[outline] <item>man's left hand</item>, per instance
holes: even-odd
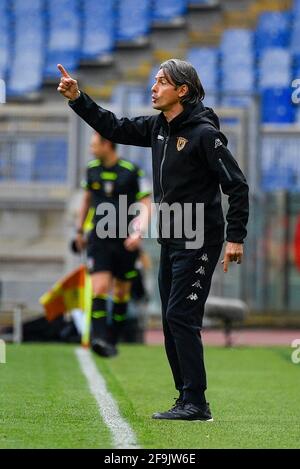
[[[239,243],[227,242],[225,249],[224,259],[222,261],[224,273],[228,271],[228,264],[231,262],[236,262],[241,265],[243,254],[243,244]]]

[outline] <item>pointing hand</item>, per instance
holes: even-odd
[[[57,89],[63,96],[71,100],[74,100],[79,97],[79,92],[78,85],[77,81],[72,78],[71,77],[64,67],[60,64],[58,64],[57,67],[61,73],[61,77],[59,85]]]

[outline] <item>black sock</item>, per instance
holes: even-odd
[[[107,338],[107,301],[108,295],[94,295],[92,302],[91,322],[92,328],[92,338],[100,338],[106,340]]]
[[[117,298],[118,297],[113,297],[112,313],[112,331],[111,336],[112,343],[116,344],[119,340],[126,320],[126,316],[128,304],[130,297],[131,296],[127,295],[121,299]]]

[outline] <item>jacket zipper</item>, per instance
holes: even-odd
[[[232,178],[226,167],[223,162],[221,158],[218,159],[218,160],[221,166],[229,181],[232,182]]]
[[[163,153],[163,157],[160,166],[160,183],[161,193],[162,191],[161,199],[159,203],[159,236],[160,236],[162,231],[161,220],[160,208],[164,198],[164,193],[162,181],[162,172],[163,166],[166,156],[167,147],[169,138],[169,132],[166,138]]]
[[[165,194],[164,193],[162,182],[162,170],[163,166],[166,156],[167,147],[169,138],[169,133],[166,138],[164,147],[163,156],[160,166],[160,185],[162,193],[162,196],[159,204],[160,206],[162,202]]]

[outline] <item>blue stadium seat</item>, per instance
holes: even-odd
[[[146,35],[148,36],[150,28],[150,9],[151,5],[150,0],[139,0],[138,2],[135,0],[126,0],[126,2],[119,2],[118,6],[116,36],[117,41],[126,42],[144,43]]]
[[[297,22],[295,21],[292,29],[291,38],[291,43],[290,48],[292,53],[296,55],[299,55],[300,53],[300,13]]]
[[[152,20],[155,22],[165,22],[163,23],[173,22],[177,19],[183,16],[186,12],[187,4],[186,0],[153,0]]]
[[[294,0],[292,10],[292,14],[294,17],[299,16],[300,16],[300,0]]]
[[[278,123],[282,124],[287,123],[293,123],[295,120],[295,108],[292,104],[291,100],[292,88],[288,87],[279,87],[273,88],[264,89],[262,93],[262,101],[261,105],[262,123]]]
[[[253,50],[253,46],[254,36],[253,31],[243,28],[231,28],[226,30],[225,30],[222,36],[220,47],[221,53],[230,54],[231,50],[240,54],[252,54]]]
[[[254,65],[244,64],[236,62],[232,65],[222,62],[221,77],[221,84],[220,88],[223,93],[250,94],[254,92],[255,88],[255,70]]]
[[[199,76],[204,88],[206,95],[203,104],[208,107],[213,107],[217,106],[219,98],[218,95],[219,91],[218,87],[219,79],[219,50],[214,47],[197,47],[189,49],[187,56],[187,59],[195,68]]]
[[[237,28],[233,28],[225,31],[222,37],[220,49],[221,51],[221,88],[223,93],[242,94],[248,95],[254,91],[255,85],[255,66],[253,42],[253,32],[247,29]],[[238,99],[233,99],[233,95],[224,99],[222,104],[240,106],[246,106],[249,102],[248,96],[238,96]]]
[[[9,68],[9,64],[11,39],[11,31],[12,27],[10,21],[10,17],[9,12],[6,7],[6,2],[2,2],[4,3],[0,3],[0,79],[5,79]]]
[[[15,26],[14,31],[14,39],[13,46],[14,52],[9,73],[7,92],[9,96],[22,96],[30,93],[40,91],[42,84],[42,72],[44,60],[45,44],[45,16],[43,8],[43,2],[40,0],[31,0],[28,2],[14,1],[12,13]],[[30,21],[27,20],[30,16]],[[31,27],[34,23],[34,28]]]
[[[219,52],[217,48],[213,47],[199,47],[189,49],[187,56],[187,60],[194,66],[199,76],[204,88],[207,93],[217,93],[218,89],[219,76],[218,72],[219,68],[218,64],[219,58]]]
[[[114,10],[115,0],[99,0],[96,2],[93,0],[84,0],[82,5],[83,11],[82,41],[81,56],[84,59],[97,59],[113,50],[115,41],[115,32],[114,28],[115,24],[115,8]]]
[[[257,26],[255,34],[255,45],[257,53],[260,54],[265,48],[274,47],[288,47],[290,42],[291,28],[291,24],[292,16],[290,12],[265,12],[260,15]]]
[[[248,95],[242,94],[241,95],[235,94],[227,94],[223,96],[221,101],[221,105],[227,107],[242,108],[247,107],[251,104],[253,99],[252,95]]]
[[[222,77],[222,91],[225,92],[248,93],[248,94],[253,92],[255,87],[255,78],[254,71],[253,67],[243,67],[239,65],[235,68],[230,68],[223,70]]]
[[[23,15],[27,15],[30,14],[30,15],[35,12],[43,12],[44,8],[44,0],[11,0],[9,3],[12,9],[15,14]],[[28,22],[28,18],[27,16],[27,20]]]
[[[49,37],[47,42],[46,65],[45,63],[44,74],[46,78],[57,77],[57,72],[56,65],[62,58],[66,58],[64,64],[68,65],[70,71],[74,71],[78,67],[80,56],[81,41],[79,0],[48,0]],[[55,64],[54,63],[54,57],[56,57]]]
[[[258,75],[259,89],[275,87],[284,87],[289,86],[291,82],[292,64],[292,58],[289,49],[279,48],[271,48],[264,50],[259,60]]]
[[[203,6],[207,7],[212,6],[216,6],[220,5],[220,0],[188,0],[188,2],[187,2],[189,6]]]
[[[44,77],[49,78],[53,78],[57,79],[58,76],[57,65],[59,63],[63,64],[66,69],[70,72],[76,71],[78,67],[79,58],[79,54],[77,50],[72,50],[68,51],[48,51],[47,56],[46,64],[43,70]]]

